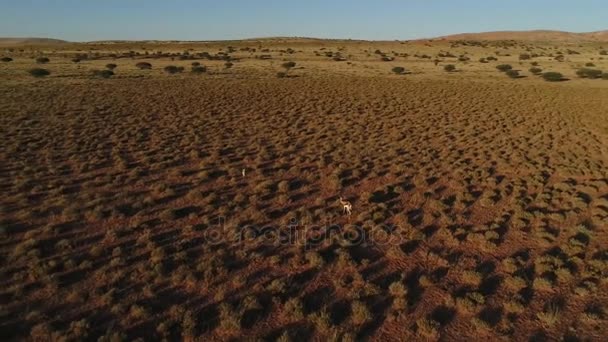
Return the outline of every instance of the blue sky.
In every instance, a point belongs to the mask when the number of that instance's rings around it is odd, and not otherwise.
[[[407,39],[431,37],[454,33],[505,30],[548,29],[582,32],[608,29],[608,0],[377,0],[302,0],[298,1],[254,0],[198,0],[0,0],[0,37],[47,37],[78,41],[113,39],[154,39],[213,40],[276,36],[301,36],[327,38],[379,39]]]

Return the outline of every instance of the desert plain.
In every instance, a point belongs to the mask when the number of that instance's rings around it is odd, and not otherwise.
[[[608,334],[608,79],[608,41],[469,40],[371,41],[282,38],[203,42],[108,42],[74,43],[40,40],[2,41],[0,52],[0,167],[0,337],[6,341],[250,340],[254,341],[461,340],[602,341]],[[548,71],[562,74],[559,80],[543,77]],[[49,75],[27,73],[35,68],[47,70]],[[346,201],[352,206],[352,214],[344,213]]]

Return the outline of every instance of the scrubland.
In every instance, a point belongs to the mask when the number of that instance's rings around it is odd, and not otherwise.
[[[550,43],[388,42],[293,40],[265,40],[236,42],[75,44],[8,48],[2,53],[12,61],[0,62],[0,211],[0,335],[5,340],[267,340],[560,340],[602,340],[608,332],[608,82],[580,68],[608,70],[603,48],[596,43],[559,46]],[[560,82],[548,82],[528,69],[562,73]],[[353,215],[343,215],[340,195],[352,203]],[[51,72],[36,78],[26,72],[35,67]]]

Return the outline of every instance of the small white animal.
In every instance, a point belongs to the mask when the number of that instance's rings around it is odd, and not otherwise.
[[[242,177],[245,178],[246,174],[246,170],[244,167],[242,170]]]
[[[349,215],[351,215],[352,211],[352,205],[349,201],[343,200],[344,199],[340,196],[339,200],[341,204],[343,207],[343,213]]]

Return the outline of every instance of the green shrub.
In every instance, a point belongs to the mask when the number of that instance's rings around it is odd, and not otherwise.
[[[183,71],[183,67],[178,67],[173,65],[169,65],[164,68],[164,71],[169,74],[173,74],[180,73]]]
[[[518,71],[516,70],[509,70],[505,73],[508,77],[513,78],[519,78],[520,76]]]
[[[582,78],[586,78],[593,79],[600,78],[602,74],[601,70],[585,68],[580,68],[582,69],[577,70],[576,74],[580,77]]]
[[[141,70],[148,70],[152,68],[152,65],[150,63],[146,62],[140,62],[136,64],[137,65],[135,66]]]
[[[5,57],[1,58],[1,61],[4,62],[9,62],[13,61],[13,59],[9,57]]]
[[[398,74],[403,74],[405,72],[405,68],[401,67],[393,67],[392,70],[393,73]]]
[[[541,73],[542,73],[542,69],[535,67],[531,68],[530,67],[529,72],[531,72],[533,74],[537,75]]]
[[[114,70],[117,66],[116,64],[110,63],[111,64],[107,64],[106,67],[106,68],[110,70]]]
[[[512,70],[512,66],[508,64],[503,64],[496,66],[496,70],[497,69],[502,72],[505,72],[509,70]]]
[[[36,59],[36,63],[41,64],[45,64],[49,62],[50,61],[49,58],[44,57],[40,57]]]
[[[196,73],[198,74],[205,73],[207,70],[205,66],[196,65],[198,66],[193,66],[191,71],[193,72],[191,73]]]
[[[104,70],[95,70],[93,71],[93,75],[97,77],[106,78],[106,79],[111,77],[115,74],[114,73],[112,70],[106,69]]]
[[[453,64],[449,64],[444,66],[444,71],[448,72],[452,72],[456,70],[456,68]]]
[[[49,71],[46,69],[37,68],[33,68],[33,69],[28,70],[28,73],[33,76],[38,78],[40,77],[44,77],[50,75],[50,71]]]
[[[542,74],[543,79],[550,82],[556,82],[561,81],[563,80],[563,76],[561,73],[557,72],[546,72]]]

